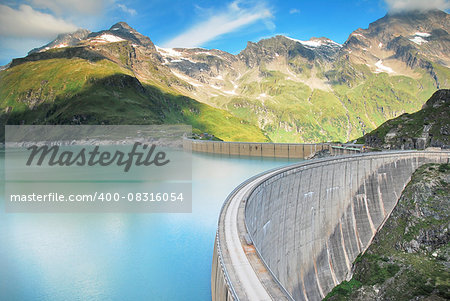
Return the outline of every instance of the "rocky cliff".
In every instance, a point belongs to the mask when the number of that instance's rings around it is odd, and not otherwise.
[[[357,258],[353,266],[353,276],[350,281],[345,281],[337,286],[324,300],[448,300],[450,296],[450,251],[449,247],[450,237],[449,229],[450,213],[450,164],[428,164],[421,167],[414,173],[410,182],[402,193],[397,205],[384,225],[376,234],[371,245],[365,253]]]
[[[438,90],[423,106],[421,110],[412,114],[404,114],[394,119],[387,121],[375,130],[374,130],[358,140],[371,147],[385,149],[423,149],[427,147],[433,147],[450,148],[450,90]]]

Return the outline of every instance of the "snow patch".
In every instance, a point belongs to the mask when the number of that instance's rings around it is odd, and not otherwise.
[[[431,35],[430,33],[416,32],[415,34],[416,36],[425,37],[430,37]]]
[[[314,47],[314,48],[322,46],[324,44],[320,41],[301,41],[302,44],[306,46]]]
[[[289,37],[286,36],[287,39],[300,43],[304,42],[303,41]]]
[[[190,61],[194,63],[192,60],[186,57],[183,57],[183,55],[187,54],[187,55],[191,54],[198,55],[200,54],[204,54],[212,56],[217,57],[224,60],[221,56],[213,54],[209,52],[204,51],[196,52],[186,52],[178,51],[173,48],[166,48],[160,47],[155,45],[156,50],[164,57],[177,57],[181,59]],[[193,49],[188,47],[184,47],[184,49]]]
[[[119,30],[119,28],[113,28],[110,30]]]
[[[121,38],[111,34],[103,34],[101,35],[96,37],[91,40],[91,42],[102,43],[107,43],[116,42],[125,41],[125,40]]]
[[[364,35],[357,33],[353,33],[350,35],[355,36],[359,36],[365,39],[367,39]]]
[[[223,80],[223,79],[222,75],[217,75],[219,76],[214,77],[219,80]]]
[[[173,70],[172,69],[172,73],[176,76],[182,79],[188,83],[195,87],[201,87],[204,86],[200,84],[192,81],[190,77],[187,76],[177,72]]]
[[[376,73],[386,72],[389,73],[394,73],[393,69],[382,64],[382,60],[379,60],[375,65],[377,68],[375,72]]]
[[[177,57],[181,57],[182,55],[182,53],[173,49],[174,48],[163,48],[156,46],[155,46],[157,50],[160,54],[164,56]]]
[[[378,46],[380,48],[384,47],[382,46],[384,45],[380,42]]]
[[[223,88],[215,85],[210,84],[212,85],[208,85],[211,87],[217,90],[219,90],[223,93],[231,95],[237,95],[236,91],[234,90],[230,91],[226,90],[223,90]]]
[[[234,90],[232,91],[223,91],[224,93],[232,95],[236,95],[237,94]]]
[[[234,92],[238,87],[238,85],[233,81],[231,81],[232,86],[233,84]]]
[[[342,47],[342,44],[340,44],[332,40],[328,39],[327,39],[326,43],[329,44],[331,44],[338,47]]]
[[[195,52],[196,55],[203,54],[216,57],[220,59],[225,60],[225,58],[219,55],[211,53],[212,52],[203,51],[199,51],[201,52]]]
[[[418,45],[419,45],[429,42],[426,40],[422,38],[425,38],[430,37],[431,35],[430,33],[418,32],[416,32],[414,38],[408,39]]]
[[[314,40],[304,41],[288,37],[285,37],[291,40],[302,44],[308,47],[316,48],[322,46],[330,46],[330,44],[335,46],[342,47],[342,45],[338,43],[331,40],[323,41],[318,40]]]
[[[320,41],[304,41],[287,37],[287,38],[291,40],[302,44],[306,46],[312,47],[314,48],[322,46],[324,44]]]
[[[169,63],[177,63],[185,61],[189,61],[191,63],[195,64],[197,63],[193,61],[188,58],[182,57],[180,57],[174,60],[169,60]],[[202,71],[202,70],[203,69],[199,70]]]
[[[163,48],[156,46],[155,46],[158,52],[163,56],[165,60],[165,64],[172,63],[182,62],[182,60],[188,61],[195,64],[196,62],[193,61],[188,58],[184,57],[183,58],[183,53],[176,50],[172,48]],[[167,60],[166,57],[171,58],[177,58],[173,60]]]
[[[118,42],[123,41],[125,40],[121,38],[114,35],[106,34],[102,34],[100,37],[100,39],[102,39],[108,42]]]
[[[418,45],[425,44],[423,43],[428,43],[428,41],[427,41],[421,37],[419,36],[417,36],[411,39],[408,39]]]

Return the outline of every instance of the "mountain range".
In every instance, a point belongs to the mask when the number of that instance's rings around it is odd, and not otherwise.
[[[436,90],[450,87],[450,17],[444,11],[432,10],[388,15],[370,24],[368,29],[356,29],[342,45],[324,37],[303,41],[280,35],[254,43],[248,42],[247,47],[236,55],[215,49],[191,48],[162,48],[154,45],[150,39],[123,22],[113,25],[110,29],[94,32],[83,30],[61,35],[47,45],[31,50],[26,57],[15,59],[0,73],[0,122],[4,124],[123,124],[184,123],[191,124],[196,135],[205,133],[223,140],[247,141],[301,142],[348,141],[368,133],[387,120],[419,110],[425,102]]]

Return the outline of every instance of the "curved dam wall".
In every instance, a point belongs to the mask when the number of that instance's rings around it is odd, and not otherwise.
[[[230,301],[238,299],[236,293],[234,292],[228,276],[225,272],[222,260],[222,255],[217,252],[219,251],[218,244],[218,240],[216,236],[216,238],[214,247],[212,268],[211,282],[212,280],[211,287],[212,300],[219,301]]]
[[[295,168],[276,175],[260,184],[251,194],[247,201],[245,213],[246,224],[255,246],[268,267],[294,300],[320,300],[335,286],[350,276],[351,265],[355,258],[368,247],[376,232],[391,212],[414,171],[423,164],[431,162],[447,162],[450,155],[441,153],[409,152],[410,153],[379,154],[328,160]]]
[[[252,243],[261,261],[270,273],[275,284],[279,286],[286,296],[286,300],[321,300],[331,289],[342,281],[351,277],[352,263],[358,255],[366,250],[375,234],[390,214],[413,172],[420,166],[426,163],[444,163],[449,161],[450,152],[404,151],[400,152],[374,153],[344,157],[337,157],[305,162],[281,169],[277,172],[264,177],[237,201],[230,196],[224,205],[221,216],[226,212],[228,204],[234,201],[243,203],[244,230],[236,234],[240,237],[244,249]],[[227,264],[227,254],[234,251],[227,248],[226,241],[221,241],[221,231],[228,225],[221,225],[220,218],[213,262],[212,281],[212,300],[250,300],[242,290],[242,279],[236,279],[231,271],[237,268]]]
[[[243,156],[271,157],[278,158],[300,158],[302,159],[311,157],[317,152],[324,150],[329,150],[333,155],[340,154],[351,154],[361,152],[361,149],[353,148],[348,148],[333,146],[328,143],[306,144],[282,143],[268,143],[246,142],[236,142],[214,141],[190,139],[185,139],[183,147],[190,150],[197,152],[211,153],[228,155]]]

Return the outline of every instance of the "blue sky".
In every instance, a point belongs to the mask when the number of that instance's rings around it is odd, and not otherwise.
[[[6,64],[14,57],[24,56],[32,48],[41,46],[54,39],[58,33],[74,31],[78,28],[85,28],[94,31],[105,29],[120,21],[124,21],[143,34],[149,36],[156,45],[166,47],[193,47],[216,48],[233,53],[237,53],[246,47],[247,41],[254,41],[280,34],[303,40],[324,36],[340,43],[345,42],[349,34],[358,27],[367,28],[370,23],[382,17],[389,11],[399,11],[413,9],[439,8],[445,10],[450,9],[450,0],[284,0],[240,0],[222,1],[202,0],[198,1],[166,0],[26,0],[17,1],[0,0],[0,65]]]

